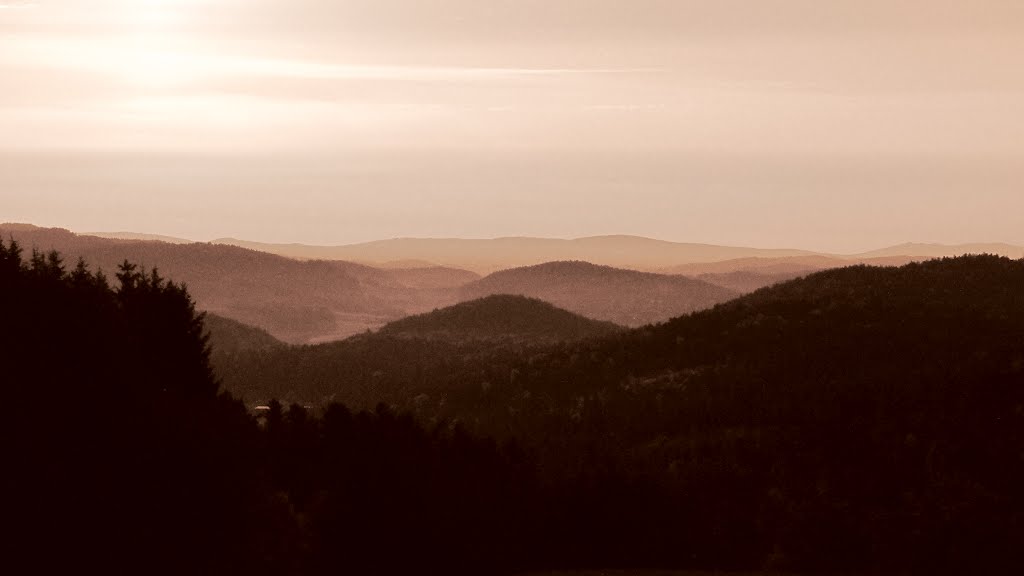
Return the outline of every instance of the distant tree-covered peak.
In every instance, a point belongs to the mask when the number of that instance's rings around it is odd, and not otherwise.
[[[390,323],[381,329],[379,333],[395,336],[447,340],[456,342],[477,340],[516,341],[539,343],[575,340],[606,335],[622,329],[613,323],[592,320],[556,307],[538,299],[515,295],[499,294],[461,303],[429,313],[409,317]]]

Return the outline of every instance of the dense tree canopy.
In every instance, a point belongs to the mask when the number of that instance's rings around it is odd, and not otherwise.
[[[18,244],[0,245],[0,303],[4,327],[0,336],[8,410],[3,420],[10,489],[4,492],[18,558],[30,572],[53,573],[70,565],[106,567],[113,572],[141,571],[150,573],[215,572],[238,566],[259,572],[279,555],[262,519],[272,505],[260,493],[260,477],[247,435],[255,430],[243,406],[220,392],[209,363],[201,320],[184,288],[125,262],[116,276],[119,287],[111,288],[104,273],[90,273],[82,261],[69,271],[57,253],[35,254],[24,264]]]

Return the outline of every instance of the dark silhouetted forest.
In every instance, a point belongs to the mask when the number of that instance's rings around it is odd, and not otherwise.
[[[396,415],[385,407],[354,414],[336,403],[315,418],[298,405],[285,410],[275,403],[258,420],[221,388],[211,369],[203,320],[183,287],[125,262],[112,280],[80,263],[69,268],[57,253],[34,253],[23,263],[17,243],[0,244],[0,295],[2,299],[0,350],[8,411],[3,421],[6,568],[17,574],[53,574],[95,570],[113,574],[399,574],[411,569],[470,574],[495,567],[501,572],[531,557],[513,546],[522,541],[531,483],[519,450],[472,438],[455,425],[424,430],[408,415]]]
[[[230,573],[238,568],[260,572],[286,556],[276,548],[280,541],[271,524],[275,515],[283,513],[260,470],[255,424],[242,405],[220,390],[209,363],[202,322],[184,288],[125,262],[113,278],[90,272],[82,262],[68,267],[57,253],[34,253],[24,263],[16,242],[0,247],[0,289],[3,324],[0,341],[7,412],[3,419],[6,544],[12,553],[5,556],[14,573],[61,573],[74,567],[90,567],[116,573]]]
[[[489,574],[553,568],[691,568],[918,573],[1010,573],[1021,567],[1024,524],[1024,262],[987,256],[939,260],[892,269],[853,267],[814,274],[663,324],[586,340],[561,343],[454,342],[373,334],[325,346],[284,347],[244,334],[254,344],[211,355],[202,318],[184,287],[125,262],[111,281],[84,265],[67,266],[56,253],[23,256],[10,242],[0,247],[1,357],[8,409],[4,421],[8,523],[18,529],[4,540],[25,572],[49,573],[97,567],[112,573],[401,574]]]

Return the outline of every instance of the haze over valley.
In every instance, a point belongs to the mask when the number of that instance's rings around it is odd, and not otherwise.
[[[1002,244],[943,245],[907,244],[860,255],[827,255],[798,250],[771,250],[673,243],[635,237],[602,237],[570,241],[539,239],[457,240],[406,239],[349,247],[307,247],[289,244],[269,253],[256,248],[275,248],[253,243],[201,243],[137,233],[76,234],[66,230],[0,223],[0,236],[21,242],[27,249],[57,250],[72,262],[81,257],[95,268],[111,272],[126,259],[187,284],[200,309],[257,327],[288,343],[310,343],[338,340],[369,330],[378,329],[395,320],[491,295],[506,294],[533,297],[594,320],[634,327],[659,322],[713,306],[752,291],[821,270],[853,265],[896,266],[933,257],[988,253],[1024,258],[1024,248]],[[362,256],[362,263],[337,259],[343,255]],[[486,275],[454,266],[494,271]]]

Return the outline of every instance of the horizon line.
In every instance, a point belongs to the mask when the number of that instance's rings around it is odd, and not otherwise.
[[[809,255],[852,257],[904,246],[923,246],[953,248],[976,245],[999,245],[1024,250],[1024,243],[999,240],[979,240],[953,243],[934,241],[911,240],[853,252],[843,252],[794,247],[762,246],[735,244],[721,244],[708,242],[671,240],[635,234],[621,233],[598,234],[574,237],[515,235],[489,237],[427,236],[398,236],[346,243],[326,244],[299,242],[279,242],[222,236],[206,240],[198,240],[177,235],[124,230],[116,231],[80,231],[58,226],[44,226],[23,222],[3,222],[0,226],[17,225],[34,226],[41,229],[52,228],[63,229],[78,235],[100,237],[120,235],[126,235],[160,237],[185,243],[226,244],[231,241],[272,246],[287,246],[313,248],[344,248],[396,241],[448,241],[487,242],[507,240],[530,240],[571,242],[576,241],[619,238],[641,240],[676,245],[683,245],[760,250],[805,252]]]

